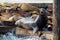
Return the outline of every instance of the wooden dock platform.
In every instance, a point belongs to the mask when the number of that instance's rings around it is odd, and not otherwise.
[[[16,30],[16,34],[18,35],[29,36],[35,37],[36,36],[40,36],[41,32],[41,31],[36,32],[38,33],[33,34],[33,31],[31,30],[22,29],[17,27]],[[53,40],[54,33],[52,32],[46,31],[42,31],[43,34],[41,35],[44,36],[48,39],[51,40],[49,39]]]
[[[5,33],[10,31],[15,27],[11,26],[0,26],[0,34],[3,33]]]

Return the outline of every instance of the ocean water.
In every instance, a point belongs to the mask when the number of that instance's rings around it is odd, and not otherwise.
[[[0,36],[0,40],[48,40],[46,39],[42,39],[42,37],[38,37],[37,35],[37,37],[33,37],[29,36],[23,37],[22,36],[18,37],[12,34],[12,33],[8,33]]]

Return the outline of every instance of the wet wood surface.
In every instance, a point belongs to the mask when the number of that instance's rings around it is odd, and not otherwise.
[[[41,31],[36,32],[38,33],[33,34],[33,31],[31,30],[22,29],[17,27],[16,30],[16,34],[18,35],[29,36],[34,36],[32,37],[37,36],[39,36],[41,34]],[[43,31],[42,34],[43,32],[42,36],[44,36],[48,39],[54,40],[53,39],[54,33],[52,32],[47,31]]]
[[[5,33],[10,31],[15,27],[9,26],[0,26],[0,33]]]

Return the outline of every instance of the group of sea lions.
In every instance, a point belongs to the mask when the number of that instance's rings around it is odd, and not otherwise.
[[[5,10],[0,11],[0,20],[2,22],[6,21],[6,22],[13,22],[14,24],[18,26],[21,26],[26,29],[32,28],[33,29],[33,33],[37,32],[38,31],[38,29],[43,29],[44,26],[46,26],[46,21],[44,21],[46,19],[46,11],[44,12],[44,14],[42,13],[41,12],[40,9],[34,6],[31,6],[31,5],[25,3],[20,4],[19,6],[16,7],[12,7],[12,9],[10,9],[8,13],[5,12]],[[52,11],[50,10],[51,9],[51,6],[48,6],[48,8],[46,10],[49,10]],[[29,21],[29,23],[28,24],[25,24],[26,22]],[[36,23],[35,23],[35,20],[36,20]],[[27,21],[24,20],[27,20]],[[31,21],[31,24],[30,21]],[[45,25],[43,26],[43,25]],[[42,17],[43,16],[43,17]],[[42,19],[43,19],[43,20]],[[42,20],[42,21],[41,21]],[[23,22],[24,21],[24,22]],[[2,23],[1,23],[2,24]],[[31,26],[31,27],[30,27]]]
[[[11,10],[10,8],[10,11],[6,13],[6,7],[5,9],[0,11],[0,16],[1,14],[0,19],[1,22],[6,22],[4,23],[9,22],[14,22],[15,25],[20,26],[21,26],[26,29],[32,28],[34,30],[34,34],[36,32],[38,28],[37,26],[38,25],[34,23],[34,20],[37,19],[38,15],[39,17],[40,12],[39,8],[38,8],[34,6],[32,6],[28,4],[23,3],[21,4],[17,7],[14,8],[13,6]],[[24,20],[26,23],[27,21],[30,22],[30,21],[32,22],[28,25],[29,24],[24,24],[22,20]],[[32,23],[33,21],[33,25]],[[7,24],[8,26],[8,23]],[[30,26],[31,26],[31,27],[30,28]],[[33,26],[34,26],[34,27],[33,28]],[[35,26],[36,26],[36,27],[35,28]]]

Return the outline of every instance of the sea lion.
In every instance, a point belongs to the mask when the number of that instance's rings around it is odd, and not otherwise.
[[[39,13],[39,8],[36,7],[29,4],[23,3],[22,4],[21,3],[19,7],[21,7],[19,8],[26,12],[27,11],[38,11]]]
[[[33,29],[33,33],[36,33],[38,29],[38,27],[36,23],[39,18],[39,15],[35,15],[36,17],[34,21],[34,19],[29,17],[27,18],[23,18],[15,22],[15,25],[19,25],[20,27],[20,25],[24,27],[26,29],[32,28]],[[26,25],[27,25],[27,26],[26,27]]]

